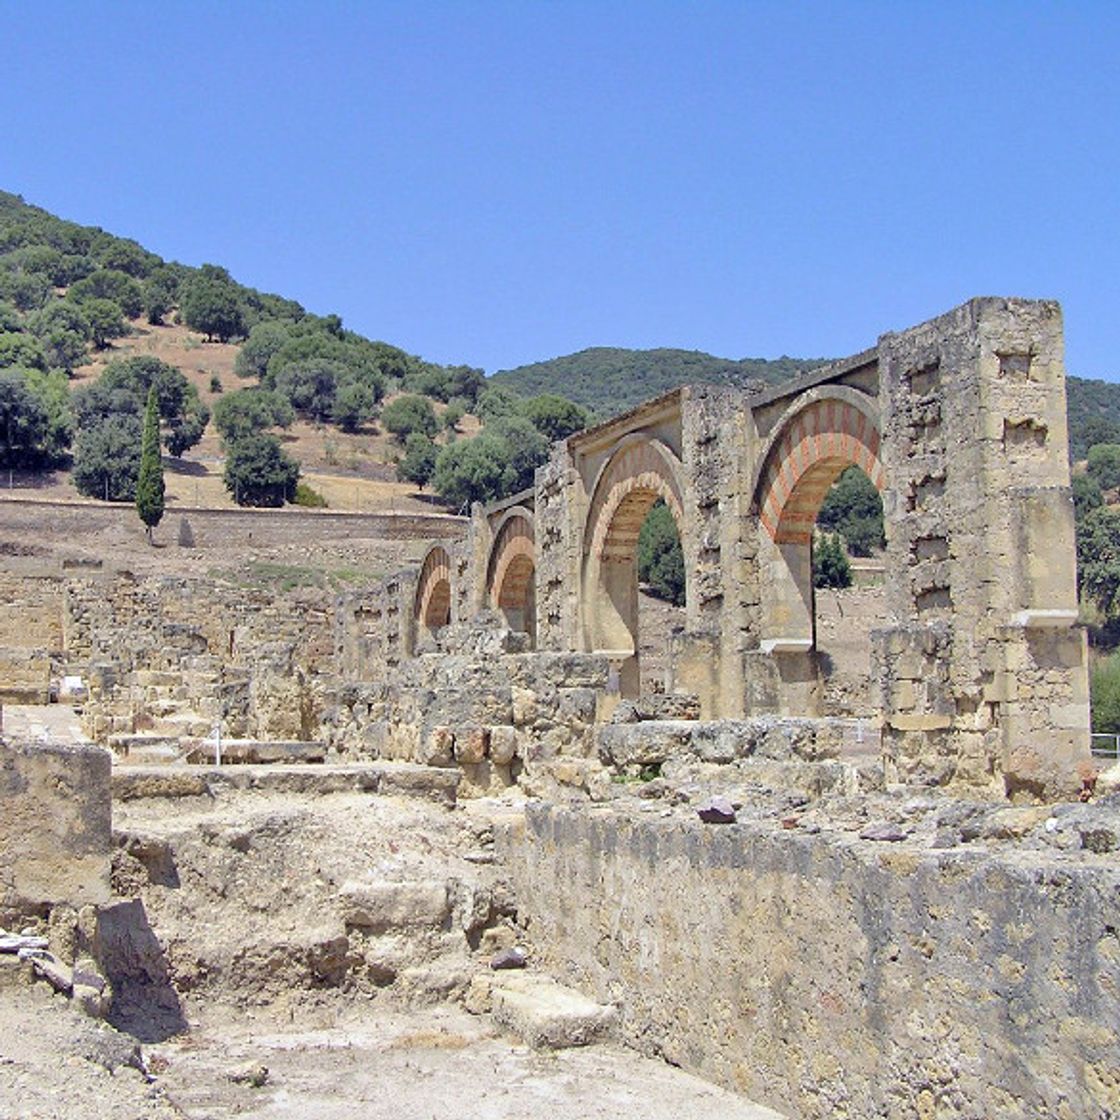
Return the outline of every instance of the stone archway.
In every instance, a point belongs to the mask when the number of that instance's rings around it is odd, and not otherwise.
[[[500,611],[511,629],[527,633],[535,647],[536,625],[535,576],[536,564],[533,521],[528,511],[518,506],[506,513],[496,532],[488,563],[487,582],[487,594],[491,606]]]
[[[421,569],[414,601],[414,618],[418,629],[433,632],[449,623],[451,615],[451,567],[450,556],[443,546],[435,546],[429,550]]]
[[[841,472],[853,464],[861,468],[881,493],[886,482],[879,452],[881,438],[877,402],[865,394],[841,385],[811,391],[796,400],[779,420],[764,455],[754,494],[760,522],[759,559],[766,596],[762,607],[761,648],[768,653],[808,653],[815,644],[812,575],[812,540],[816,519],[827,492]]]
[[[680,461],[664,443],[637,432],[619,441],[606,460],[595,482],[584,531],[581,618],[584,648],[608,654],[618,667],[619,689],[622,696],[637,696],[641,687],[637,636],[638,616],[637,543],[642,524],[653,505],[660,497],[671,511],[688,555],[684,522],[683,480]]]

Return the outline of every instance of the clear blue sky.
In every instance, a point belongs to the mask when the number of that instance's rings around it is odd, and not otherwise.
[[[728,357],[844,355],[981,293],[1059,298],[1065,307],[1069,372],[1120,379],[1120,5],[1114,3],[827,3],[399,2],[45,3],[0,0],[5,42],[0,105],[0,186],[69,219],[101,226],[187,264],[222,263],[242,282],[287,296],[432,360],[478,364],[489,372],[595,345],[695,347]]]

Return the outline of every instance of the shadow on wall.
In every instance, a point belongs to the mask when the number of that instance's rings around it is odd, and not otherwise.
[[[107,1019],[112,1025],[144,1043],[160,1042],[186,1031],[188,1026],[178,995],[172,985],[164,950],[151,927],[142,900],[135,899],[105,908],[99,913],[97,929],[99,965],[113,987],[113,999]]]

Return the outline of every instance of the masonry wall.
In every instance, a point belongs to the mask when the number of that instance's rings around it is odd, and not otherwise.
[[[330,593],[310,587],[281,594],[263,589],[171,578],[143,580],[121,577],[68,581],[66,593],[67,666],[88,680],[91,695],[83,716],[87,732],[102,741],[110,734],[152,729],[157,721],[178,715],[200,719],[200,724],[185,723],[178,729],[187,735],[207,733],[212,722],[222,718],[226,734],[303,740],[312,736],[316,720],[315,689],[317,675],[335,672]]]
[[[43,914],[52,904],[65,903],[76,907],[109,900],[109,861],[111,842],[110,755],[96,746],[0,741],[0,925],[18,929],[18,914]]]
[[[884,428],[887,616],[897,624],[884,630],[876,641],[876,671],[882,690],[887,760],[899,780],[967,785],[1003,794],[1056,797],[1071,794],[1079,785],[1078,763],[1088,763],[1088,694],[1084,637],[1074,626],[1077,617],[1072,501],[1070,497],[1060,308],[1052,302],[979,298],[931,322],[879,340],[880,402]]]
[[[48,702],[50,680],[63,648],[63,596],[61,583],[58,579],[19,576],[0,572],[0,632],[3,636],[3,644],[0,648],[0,703],[44,703]]]
[[[447,514],[401,513],[366,513],[323,510],[203,509],[169,508],[158,531],[163,538],[175,540],[182,518],[189,522],[197,550],[221,553],[233,548],[267,547],[318,540],[374,539],[411,540],[427,538],[444,540],[457,539],[465,532],[465,519]],[[18,540],[21,532],[48,533],[59,538],[79,541],[110,528],[121,527],[136,533],[136,512],[132,504],[69,503],[20,498],[0,500],[0,533]]]
[[[620,1005],[624,1033],[629,1043],[797,1117],[981,1118],[1102,1117],[1120,1115],[1120,1064],[1114,1030],[1120,1016],[1120,947],[1115,919],[1120,869],[1107,855],[1065,863],[1061,856],[1028,851],[1004,857],[977,851],[930,851],[833,835],[798,835],[765,823],[712,827],[681,817],[530,805],[524,837],[506,832],[499,845],[516,878],[519,906],[541,964],[563,980]]]

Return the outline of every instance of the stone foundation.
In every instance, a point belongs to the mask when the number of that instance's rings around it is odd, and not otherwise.
[[[45,915],[53,905],[64,904],[74,907],[105,903],[109,897],[109,859],[111,847],[110,756],[105,750],[92,746],[0,741],[0,926],[12,921],[20,914]]]
[[[805,834],[772,820],[706,827],[691,814],[630,805],[623,810],[529,806],[525,836],[509,830],[500,842],[517,880],[519,907],[546,969],[601,1000],[619,1003],[623,1035],[632,1044],[797,1117],[985,1118],[1102,1117],[1120,1114],[1120,1057],[1114,1031],[1120,1016],[1120,953],[1116,904],[1120,875],[1114,856],[1022,850],[995,851],[972,845],[943,850],[858,839],[854,833]],[[1102,830],[1085,825],[1086,847]],[[1115,811],[1102,833],[1115,838]]]

